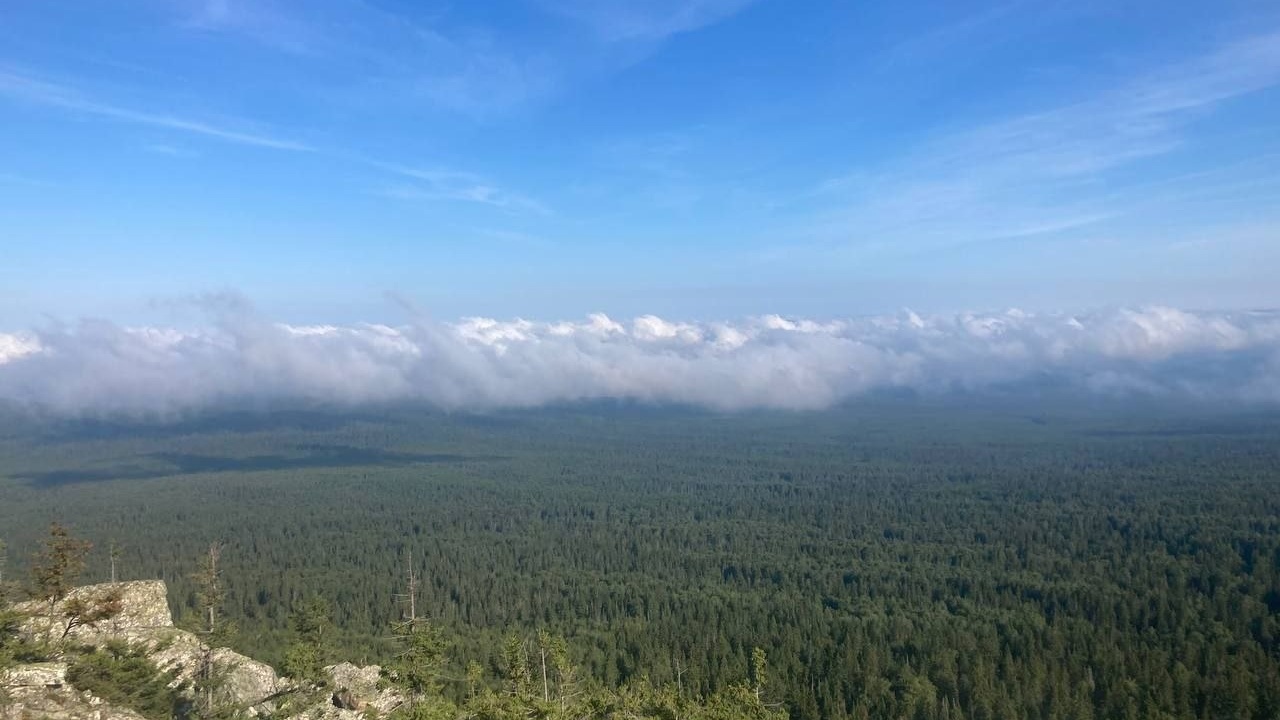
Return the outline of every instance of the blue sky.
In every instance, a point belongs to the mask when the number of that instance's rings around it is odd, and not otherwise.
[[[775,0],[532,0],[501,2],[166,0],[6,3],[0,17],[0,329],[94,314],[127,321],[155,316],[176,299],[211,291],[238,290],[273,316],[299,322],[378,320],[406,301],[437,316],[578,317],[594,311],[701,319],[774,313],[831,317],[913,308],[932,312],[1015,307],[1038,310],[1160,303],[1193,309],[1280,306],[1280,6],[1273,2],[798,3]]]

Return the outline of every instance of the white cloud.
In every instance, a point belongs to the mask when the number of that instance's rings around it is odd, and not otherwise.
[[[26,334],[8,334],[0,333],[0,365],[17,360],[25,356],[38,352],[42,349],[38,339],[34,335]]]
[[[880,389],[907,388],[932,393],[1050,381],[1088,392],[1158,393],[1230,401],[1280,402],[1280,313],[1205,313],[1158,307],[1108,310],[1075,315],[1008,312],[923,316],[912,313],[821,322],[768,315],[735,323],[674,322],[648,314],[623,323],[598,313],[580,321],[542,322],[471,317],[449,325],[420,321],[404,325],[296,326],[266,322],[240,306],[223,304],[211,326],[199,331],[125,327],[99,320],[0,337],[0,399],[64,413],[174,412],[245,401],[310,400],[343,403],[419,400],[449,408],[527,407],[602,398],[689,404],[723,410],[754,408],[819,409]]]
[[[631,335],[638,340],[645,341],[660,341],[675,340],[687,344],[699,343],[703,340],[704,334],[703,329],[687,323],[673,323],[653,315],[645,315],[635,319],[632,323]]]

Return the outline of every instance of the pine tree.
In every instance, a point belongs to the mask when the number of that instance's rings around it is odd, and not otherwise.
[[[467,665],[466,671],[467,699],[470,700],[475,698],[480,694],[484,678],[484,669],[476,660],[470,660]]]
[[[92,547],[92,543],[74,538],[64,526],[54,522],[50,528],[50,534],[33,560],[31,571],[33,583],[30,595],[47,603],[47,630],[51,639],[61,644],[77,627],[91,627],[100,622],[117,616],[122,610],[120,594],[114,590],[92,595],[81,594],[71,597],[77,579],[84,569],[86,556]]]
[[[423,619],[398,623],[395,629],[395,636],[400,648],[392,667],[394,681],[416,701],[426,695],[440,690],[439,678],[445,663],[447,646],[439,629],[432,623]]]
[[[526,642],[519,634],[511,633],[504,643],[503,654],[504,668],[508,685],[508,693],[515,698],[525,699],[530,697],[532,688],[532,677],[529,669]]]
[[[283,668],[286,674],[306,684],[313,686],[323,686],[326,682],[324,668],[330,653],[330,638],[332,627],[330,604],[323,597],[313,596],[291,615],[291,622],[294,639],[285,656]]]
[[[65,527],[55,522],[50,527],[49,535],[33,560],[31,571],[33,583],[31,594],[34,598],[47,602],[51,620],[56,605],[67,597],[85,566],[85,558],[93,545],[89,542],[75,539]]]

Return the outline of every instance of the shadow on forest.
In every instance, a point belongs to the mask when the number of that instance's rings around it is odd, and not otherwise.
[[[268,471],[365,466],[400,467],[421,464],[453,463],[502,460],[501,456],[408,453],[346,446],[310,446],[303,449],[306,455],[260,455],[244,457],[209,456],[177,453],[157,453],[140,456],[168,466],[130,464],[104,468],[13,473],[13,477],[37,487],[45,487],[126,479],[145,479],[190,474]]]
[[[213,432],[254,433],[289,429],[306,432],[320,432],[340,430],[356,422],[371,422],[385,425],[396,424],[397,418],[390,409],[359,411],[352,409],[336,411],[298,409],[229,410],[223,411],[213,410],[184,417],[137,418],[117,417],[106,419],[85,418],[48,421],[43,427],[49,439],[66,441],[103,440],[143,437],[162,438]]]

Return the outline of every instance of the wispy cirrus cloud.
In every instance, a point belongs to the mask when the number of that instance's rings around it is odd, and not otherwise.
[[[478,26],[456,19],[461,14],[444,10],[414,16],[357,0],[318,0],[307,4],[305,13],[280,1],[200,0],[186,5],[178,24],[182,28],[239,37],[282,52],[327,59],[346,85],[343,93],[366,103],[417,104],[483,121],[546,100],[581,82],[615,72],[645,59],[668,39],[720,23],[753,4],[755,0],[636,0],[631,2],[566,0],[530,0],[529,4],[562,24],[562,29],[533,40],[518,27]]]
[[[247,40],[265,48],[307,58],[322,77],[328,76],[333,84],[324,90],[329,97],[349,102],[442,110],[482,120],[540,99],[558,90],[571,63],[563,62],[562,48],[531,46],[515,42],[492,29],[447,23],[425,24],[419,18],[356,0],[317,0],[307,5],[305,13],[284,3],[229,0],[205,0],[186,10],[177,25],[182,28]]]
[[[448,12],[406,14],[358,0],[319,0],[304,11],[276,0],[185,0],[160,13],[163,30],[199,42],[240,40],[297,57],[290,60],[315,69],[316,88],[289,88],[305,94],[314,90],[328,103],[359,105],[362,111],[381,105],[394,115],[437,109],[485,122],[495,116],[552,96],[585,75],[606,73],[638,61],[635,49],[615,50],[609,47],[623,40],[653,48],[672,35],[693,31],[726,19],[751,4],[742,0],[674,3],[661,0],[628,3],[531,5],[569,30],[540,38],[512,37],[511,28],[474,26]],[[374,193],[396,199],[483,205],[509,213],[545,216],[553,214],[545,202],[469,168],[420,170],[367,159],[354,147],[324,147],[278,132],[255,129],[255,123],[200,118],[148,108],[165,106],[164,86],[148,87],[146,108],[91,92],[92,86],[50,81],[31,72],[0,67],[0,96],[110,121],[162,129],[266,149],[323,154],[341,161],[367,164],[411,181],[384,187]],[[161,139],[146,146],[149,152],[176,156],[179,144]]]
[[[292,152],[312,152],[315,148],[303,142],[262,133],[235,129],[208,121],[155,112],[139,110],[92,99],[73,87],[48,81],[13,69],[0,68],[0,94],[18,101],[52,107],[121,122],[159,128],[204,136],[231,143]]]
[[[378,167],[416,182],[381,189],[377,194],[402,200],[457,201],[487,205],[507,211],[545,216],[551,214],[551,210],[541,202],[519,193],[500,188],[476,173],[442,169],[420,169],[391,164],[373,163]]]
[[[0,172],[0,184],[19,185],[34,187],[45,187],[52,186],[53,183],[19,174],[4,172]]]
[[[415,27],[407,39],[406,47],[420,49],[397,55],[392,64],[374,73],[373,87],[382,86],[396,88],[412,101],[423,102],[430,106],[484,121],[559,93],[571,71],[572,63],[550,48],[524,47],[505,43],[491,32],[470,29],[456,30],[451,34]]]
[[[872,248],[923,251],[984,241],[1075,230],[1122,216],[1152,199],[1130,192],[1119,171],[1143,161],[1174,153],[1197,141],[1187,130],[1199,119],[1233,99],[1280,85],[1280,31],[1236,39],[1202,56],[1119,81],[1075,102],[940,133],[896,159],[821,182],[814,191],[815,202],[824,209],[808,228],[816,237]]]
[[[146,152],[176,158],[194,158],[199,156],[199,153],[191,149],[175,145],[164,143],[149,143],[144,145],[142,149]]]
[[[340,162],[357,162],[393,174],[419,181],[416,185],[397,186],[379,194],[402,199],[428,199],[482,204],[513,212],[547,215],[551,212],[544,204],[520,193],[504,189],[475,173],[443,169],[423,170],[382,162],[344,151],[321,147],[277,136],[236,130],[206,121],[158,112],[139,111],[116,104],[94,100],[73,87],[48,81],[26,72],[0,67],[0,95],[14,100],[102,118],[111,121],[153,127],[230,143],[273,150],[324,155]],[[149,143],[142,148],[148,152],[176,157],[193,157],[198,154],[193,150],[166,143]],[[0,181],[20,182],[19,176],[0,175]]]
[[[883,67],[888,67],[933,60],[943,53],[961,44],[970,42],[995,25],[1012,18],[1022,10],[1028,9],[1030,4],[1017,0],[982,9],[956,20],[913,35],[892,45],[878,57],[877,61]],[[1035,10],[1043,13],[1047,9],[1039,5]]]
[[[204,32],[239,33],[279,50],[299,54],[307,54],[323,50],[326,40],[316,27],[305,20],[305,15],[291,13],[286,8],[267,0],[247,2],[243,0],[183,0],[176,4],[182,14],[178,23],[185,28]]]

